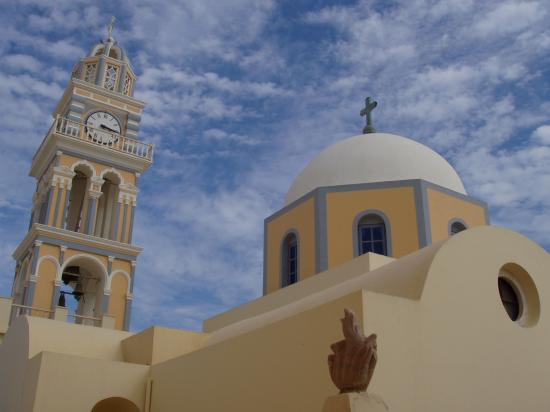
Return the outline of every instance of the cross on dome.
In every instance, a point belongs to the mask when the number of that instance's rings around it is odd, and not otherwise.
[[[372,122],[371,112],[377,107],[377,101],[372,100],[370,96],[366,98],[365,103],[365,108],[361,109],[360,116],[366,116],[366,125],[363,130],[364,135],[365,134],[369,133],[373,133],[377,132],[373,125]]]

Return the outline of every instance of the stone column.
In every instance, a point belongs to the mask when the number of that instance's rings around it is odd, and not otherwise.
[[[127,243],[131,244],[132,242],[132,238],[134,222],[134,219],[136,207],[135,201],[133,201],[130,206],[129,212],[130,214],[130,221],[129,226]]]
[[[55,312],[55,310],[59,301],[60,295],[60,290],[62,285],[62,281],[56,279],[54,282],[54,288],[52,300],[51,305],[51,310]]]
[[[88,234],[93,235],[97,213],[98,201],[102,194],[101,192],[94,191],[90,191],[89,194],[88,210],[87,217],[87,221],[85,233]]]

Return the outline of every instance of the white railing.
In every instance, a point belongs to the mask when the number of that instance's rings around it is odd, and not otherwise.
[[[97,129],[89,126],[82,123],[73,121],[63,117],[57,116],[47,135],[55,133],[85,141],[106,148],[152,161],[153,153],[153,145],[129,138],[107,130]]]
[[[50,317],[54,312],[54,311],[46,309],[37,308],[37,307],[28,306],[17,304],[12,304],[12,307],[15,312],[14,315],[16,316],[27,315],[41,316],[39,315],[37,314],[47,314],[47,317]]]

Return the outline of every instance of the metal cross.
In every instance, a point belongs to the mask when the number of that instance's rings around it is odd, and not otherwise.
[[[373,125],[372,122],[371,112],[376,108],[378,103],[376,101],[372,100],[370,96],[366,98],[365,103],[365,108],[362,109],[360,113],[361,116],[366,116],[366,125],[363,130],[364,135],[365,134],[370,133],[374,133],[377,131],[376,130]]]
[[[108,26],[108,38],[111,39],[112,39],[112,32],[114,24],[116,19],[115,16],[112,16],[110,23]]]

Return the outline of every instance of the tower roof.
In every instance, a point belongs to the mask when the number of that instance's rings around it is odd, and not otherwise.
[[[383,182],[414,179],[422,179],[462,194],[467,193],[459,176],[453,167],[440,155],[426,146],[413,140],[393,134],[381,133],[370,133],[349,138],[328,147],[316,156],[295,179],[287,193],[285,205],[289,204],[311,191],[320,187],[365,183]]]

